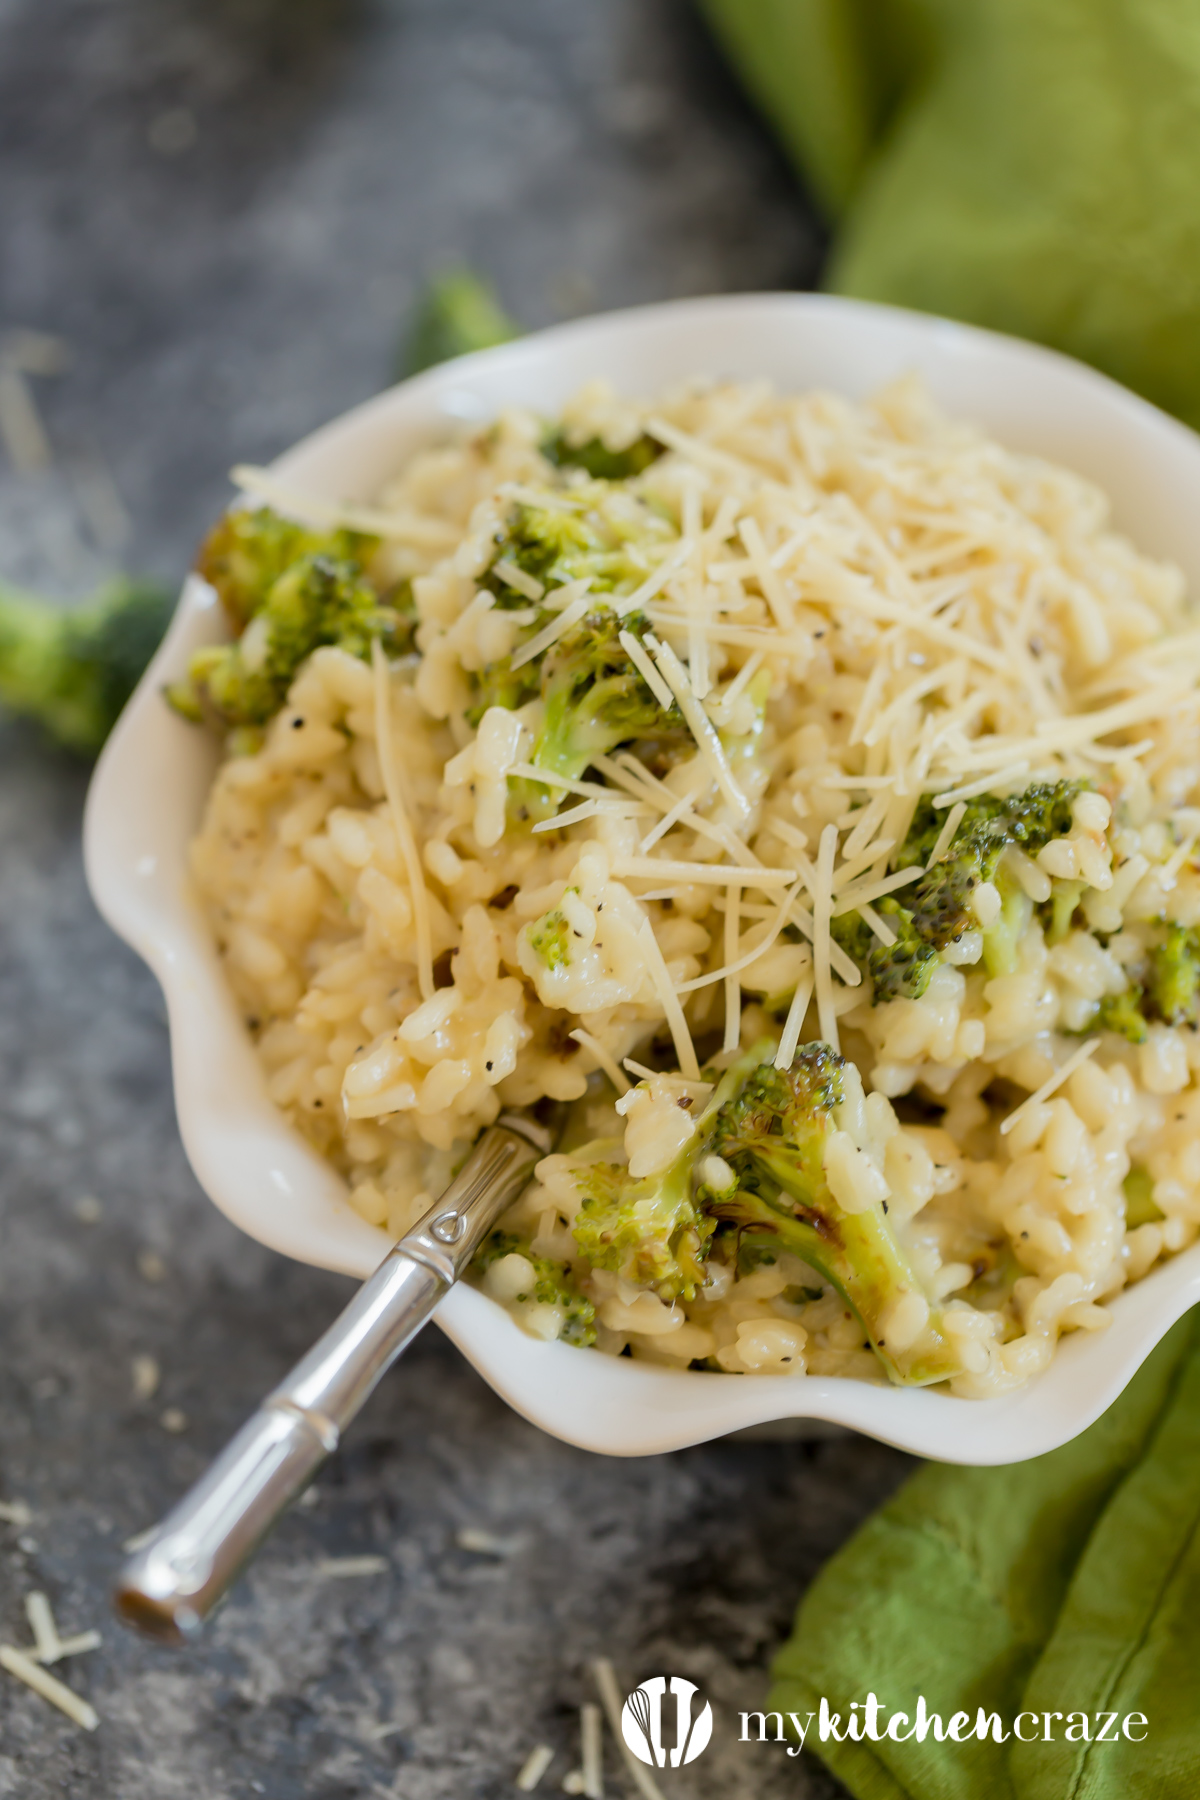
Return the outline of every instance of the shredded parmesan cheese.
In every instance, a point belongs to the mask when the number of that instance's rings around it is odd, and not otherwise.
[[[553,1749],[549,1746],[542,1744],[535,1747],[529,1754],[517,1775],[514,1784],[520,1791],[531,1792],[535,1790],[551,1764],[554,1754]]]
[[[818,852],[816,889],[813,895],[813,944],[816,994],[821,1039],[837,1052],[840,1048],[837,1019],[834,1007],[830,963],[830,931],[833,865],[838,839],[837,827],[831,824],[823,829]]]
[[[380,768],[393,825],[407,873],[416,931],[418,984],[423,1000],[428,1000],[435,992],[432,965],[432,929],[428,895],[422,861],[405,804],[394,753],[391,708],[390,668],[379,641],[375,640],[373,647],[373,663],[375,683],[375,726]]]
[[[611,1732],[624,1762],[630,1780],[644,1800],[663,1800],[662,1792],[651,1776],[647,1767],[636,1758],[625,1742],[621,1726],[622,1700],[612,1663],[607,1657],[593,1661],[591,1668]]]
[[[691,1079],[699,1079],[700,1071],[689,1028],[651,925],[648,919],[643,921],[638,935],[647,967],[658,994],[675,1045],[680,1072]]]
[[[619,641],[664,711],[669,711],[673,703],[673,695],[641,643],[630,631],[623,629],[619,634]]]
[[[1023,1116],[1050,1097],[1099,1047],[1099,1038],[1092,1038],[1081,1045],[1048,1080],[1010,1113],[1001,1123],[999,1128],[1001,1135],[1007,1135]]]
[[[402,541],[432,552],[443,553],[455,547],[461,534],[453,524],[435,519],[426,514],[390,513],[355,504],[320,499],[294,490],[268,470],[248,465],[238,465],[231,470],[230,477],[236,486],[294,519],[317,528],[345,528],[396,541]]]
[[[557,617],[526,643],[511,657],[510,666],[513,671],[540,656],[573,627],[584,615],[592,603],[590,595],[585,591],[580,593],[564,607]],[[582,583],[586,591],[588,583]]]
[[[619,878],[660,879],[666,878],[681,883],[704,883],[727,886],[732,879],[750,888],[766,888],[784,886],[795,881],[797,871],[744,865],[736,866],[669,860],[665,858],[633,856],[618,856],[613,859],[613,874]]]
[[[594,1036],[581,1028],[575,1028],[569,1035],[593,1056],[600,1068],[608,1078],[619,1095],[628,1092],[630,1085],[612,1056]]]
[[[582,1791],[586,1800],[604,1800],[602,1764],[602,1710],[592,1702],[585,1702],[581,1708],[581,1771],[583,1779]]]
[[[798,1047],[799,1037],[813,992],[814,975],[811,965],[802,974],[793,995],[774,1062],[777,1069],[784,1070],[790,1068]]]
[[[27,1654],[10,1645],[0,1643],[0,1665],[86,1730],[94,1731],[100,1723],[98,1715],[90,1705],[56,1677],[50,1674]]]
[[[676,699],[700,751],[721,791],[742,821],[749,817],[750,805],[734,779],[716,731],[691,690],[686,673],[669,645],[655,641],[651,647],[661,673]]]
[[[961,800],[953,806],[940,831],[927,865],[931,867],[940,862],[950,848],[966,810],[966,802]]]

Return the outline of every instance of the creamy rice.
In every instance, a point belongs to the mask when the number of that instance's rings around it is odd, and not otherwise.
[[[527,1330],[677,1367],[878,1377],[881,1366],[852,1307],[820,1272],[791,1253],[747,1258],[718,1235],[685,1288],[588,1263],[575,1236],[587,1166],[603,1160],[652,1179],[687,1149],[713,1083],[743,1045],[828,1042],[849,1060],[823,1166],[844,1210],[882,1207],[915,1275],[887,1320],[894,1349],[919,1348],[933,1316],[955,1355],[952,1391],[974,1397],[1006,1391],[1045,1367],[1062,1332],[1103,1330],[1119,1289],[1192,1242],[1200,1225],[1200,1044],[1193,1013],[1140,999],[1169,926],[1200,926],[1197,687],[1200,646],[1177,571],[1144,558],[1109,528],[1105,496],[1073,473],[1007,450],[937,412],[915,383],[899,383],[869,404],[698,381],[642,406],[593,383],[565,409],[563,442],[663,451],[631,480],[599,481],[543,457],[546,422],[513,410],[484,432],[416,456],[376,503],[392,523],[369,568],[380,589],[409,581],[418,620],[415,654],[370,662],[329,645],[309,656],[265,732],[230,743],[192,851],[192,867],[276,1104],[345,1176],[354,1209],[395,1236],[426,1209],[475,1135],[505,1107],[549,1097],[576,1103],[569,1137],[509,1216],[479,1279]],[[860,945],[885,944],[897,921],[879,905],[890,883],[901,906],[915,871],[895,868],[922,795],[951,826],[974,799],[1072,781],[1065,827],[1033,855],[1005,850],[1006,894],[1025,894],[1006,971],[985,967],[982,943],[1003,903],[992,881],[974,889],[974,923],[942,949],[919,997],[874,994]],[[494,675],[532,639],[636,600],[633,663],[672,704],[673,727],[643,758],[614,744],[556,787],[538,787],[527,772],[545,726],[545,701],[527,687],[501,695]],[[530,577],[512,558],[514,517],[546,505],[583,522],[605,553],[608,586]]]

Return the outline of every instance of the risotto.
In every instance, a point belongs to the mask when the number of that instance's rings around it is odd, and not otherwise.
[[[394,1237],[420,1215],[500,1109],[548,1098],[573,1103],[566,1137],[481,1251],[473,1276],[531,1334],[680,1368],[943,1383],[963,1397],[1009,1391],[1045,1367],[1061,1333],[1104,1330],[1114,1295],[1195,1238],[1200,1220],[1200,643],[1178,570],[1145,558],[1108,526],[1106,498],[1077,474],[1004,448],[937,411],[916,382],[898,383],[867,403],[698,380],[644,405],[589,384],[552,424],[523,410],[414,458],[368,509],[297,501],[262,472],[242,471],[248,502],[215,529],[200,562],[230,615],[231,643],[200,652],[170,700],[228,734],[191,865],[275,1103],[346,1178],[351,1206]]]

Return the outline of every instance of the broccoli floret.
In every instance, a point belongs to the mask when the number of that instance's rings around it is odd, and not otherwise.
[[[305,557],[323,556],[361,568],[377,543],[373,538],[350,530],[317,531],[299,524],[266,507],[232,510],[215,526],[202,545],[197,558],[197,572],[215,588],[235,633],[239,634],[265,604],[277,580],[294,564]]]
[[[580,1165],[575,1174],[583,1199],[572,1228],[578,1248],[592,1266],[616,1273],[635,1283],[652,1288],[663,1300],[691,1299],[703,1277],[708,1248],[715,1224],[700,1211],[692,1198],[693,1145],[689,1144],[664,1173],[635,1180],[623,1165],[601,1162]]]
[[[663,446],[644,433],[623,449],[611,450],[598,438],[594,437],[582,443],[572,443],[561,426],[549,434],[540,446],[542,455],[555,467],[575,467],[583,469],[593,479],[620,481],[631,479],[643,473],[663,452]]]
[[[533,1265],[535,1276],[532,1293],[516,1295],[517,1302],[533,1299],[541,1303],[560,1306],[566,1316],[560,1336],[563,1341],[578,1347],[589,1347],[596,1339],[594,1305],[580,1290],[572,1272],[567,1264],[534,1255],[528,1242],[511,1233],[496,1229],[486,1238],[473,1259],[473,1271],[481,1277],[494,1262],[509,1254],[518,1253]]]
[[[578,1162],[574,1174],[583,1199],[573,1227],[576,1242],[589,1263],[654,1290],[663,1300],[691,1299],[701,1281],[715,1230],[734,1234],[739,1252],[767,1255],[790,1251],[835,1285],[855,1311],[890,1378],[904,1384],[925,1384],[951,1378],[961,1367],[942,1334],[936,1307],[914,1350],[894,1353],[886,1343],[886,1320],[895,1303],[909,1293],[927,1298],[881,1206],[848,1215],[835,1200],[824,1174],[824,1154],[843,1093],[844,1060],[825,1044],[807,1044],[798,1051],[788,1071],[773,1068],[774,1042],[766,1039],[748,1052],[720,1079],[686,1146],[664,1173],[635,1180],[623,1166],[610,1162]]]
[[[1149,983],[1149,998],[1154,1011],[1167,1025],[1196,1025],[1200,995],[1200,930],[1168,922],[1164,941],[1152,950]]]
[[[664,710],[618,640],[622,628],[639,636],[645,621],[635,614],[622,621],[609,607],[593,611],[546,652],[540,663],[540,690],[545,708],[530,760],[536,767],[577,780],[597,755],[606,754],[620,745],[649,741],[683,741],[687,728],[677,706]],[[510,803],[516,817],[536,821],[552,816],[561,802],[562,790],[524,778],[510,782]]]
[[[628,517],[598,511],[607,496],[603,484],[598,485],[566,496],[547,490],[544,503],[522,502],[513,507],[497,540],[495,555],[481,583],[495,594],[500,607],[528,608],[529,597],[506,583],[497,564],[511,563],[547,588],[587,577],[593,593],[628,592],[646,578],[646,566],[639,553],[643,548],[674,542],[674,531],[667,521],[644,506],[633,506]],[[554,615],[547,609],[537,628]]]
[[[1101,1001],[1091,1029],[1114,1031],[1136,1046],[1146,1041],[1148,1026],[1142,1008],[1145,999],[1140,989],[1131,985],[1115,996],[1105,996]]]
[[[547,968],[552,971],[567,965],[569,958],[568,948],[569,928],[568,922],[561,909],[555,908],[544,915],[529,929],[528,938],[530,947]]]
[[[1163,921],[1164,938],[1151,948],[1147,962],[1120,994],[1102,999],[1092,1029],[1114,1030],[1135,1045],[1146,1041],[1149,1021],[1157,1019],[1171,1026],[1196,1026],[1200,1021],[1200,929]]]
[[[887,1318],[897,1302],[912,1293],[929,1303],[883,1208],[878,1203],[849,1214],[836,1201],[824,1173],[824,1155],[843,1093],[844,1059],[823,1042],[802,1045],[788,1070],[777,1070],[771,1058],[773,1043],[758,1044],[727,1073],[716,1092],[703,1153],[721,1158],[735,1179],[720,1190],[702,1186],[698,1195],[707,1214],[737,1231],[739,1245],[764,1246],[790,1251],[828,1278],[853,1308],[884,1369],[897,1384],[918,1385],[947,1380],[962,1367],[941,1331],[939,1310],[930,1306],[928,1324],[912,1350],[894,1351],[886,1342]]]
[[[411,334],[400,359],[398,374],[405,376],[468,353],[505,343],[521,335],[520,329],[504,311],[491,285],[465,269],[446,273],[430,282],[417,308]]]
[[[62,610],[30,596],[0,590],[0,700],[8,709],[37,719],[58,743],[88,756],[97,753],[159,643],[169,621],[173,603],[167,592],[155,584],[123,578],[110,582],[85,606]]]
[[[992,976],[1011,972],[1015,964],[1017,942],[1032,913],[1031,903],[1000,863],[1005,848],[1012,843],[1031,855],[1072,828],[1071,803],[1085,784],[1075,780],[1051,784],[1034,784],[1021,795],[1000,800],[986,795],[970,802],[946,857],[896,896],[886,896],[875,905],[897,936],[890,948],[865,937],[865,927],[835,921],[835,935],[848,953],[865,962],[873,982],[875,1004],[902,996],[920,998],[942,952],[977,924],[970,905],[975,888],[982,882],[995,882],[1003,904],[999,918],[983,932],[984,962]],[[920,804],[905,842],[893,860],[897,870],[928,862],[946,815],[927,799]]]
[[[402,653],[410,644],[412,625],[411,593],[403,590],[395,595],[396,604],[386,606],[362,572],[362,561],[375,541],[353,533],[312,534],[263,508],[253,513],[233,514],[210,536],[201,559],[201,572],[215,584],[240,635],[232,644],[208,646],[193,654],[185,680],[168,686],[165,697],[178,712],[196,723],[209,718],[234,727],[263,725],[281,706],[300,664],[320,645],[335,645],[366,661],[377,638],[391,656]]]
[[[1132,1230],[1144,1224],[1161,1220],[1165,1216],[1153,1199],[1153,1179],[1147,1169],[1140,1165],[1135,1164],[1124,1179],[1123,1186],[1125,1198],[1125,1228]]]

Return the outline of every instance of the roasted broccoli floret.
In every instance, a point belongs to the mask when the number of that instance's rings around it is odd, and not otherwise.
[[[1136,1045],[1145,1042],[1148,1029],[1146,1017],[1143,1011],[1144,995],[1139,987],[1129,986],[1118,995],[1102,997],[1092,1029],[1114,1031]]]
[[[97,753],[163,636],[172,608],[171,596],[155,584],[122,578],[110,582],[85,606],[62,609],[30,596],[0,590],[0,701],[12,711],[36,718],[59,743],[87,756]]]
[[[233,643],[207,646],[193,654],[185,680],[167,686],[166,698],[179,713],[197,723],[207,718],[232,726],[261,726],[278,710],[301,663],[320,645],[335,645],[366,661],[377,638],[393,657],[408,648],[412,627],[411,594],[401,590],[386,606],[363,572],[363,565],[375,541],[354,532],[313,533],[264,508],[230,515],[212,533],[201,554],[198,570],[216,586],[238,636]]]
[[[702,1154],[696,1159],[702,1185],[697,1195],[709,1216],[736,1231],[739,1245],[792,1252],[828,1279],[852,1306],[885,1371],[897,1384],[920,1385],[945,1380],[960,1372],[960,1362],[941,1331],[939,1310],[930,1304],[880,1203],[848,1213],[835,1199],[824,1171],[825,1155],[843,1093],[844,1059],[823,1042],[802,1045],[788,1070],[777,1070],[770,1059],[775,1047],[770,1041],[757,1045],[725,1075],[714,1097]],[[888,1322],[908,1295],[927,1310],[927,1322],[910,1346],[895,1348],[887,1342]]]
[[[430,282],[417,308],[411,334],[402,354],[398,372],[404,377],[461,355],[505,343],[521,335],[520,329],[502,308],[491,285],[465,269],[447,272]]]
[[[530,1299],[559,1306],[565,1314],[565,1322],[560,1334],[562,1341],[580,1347],[590,1346],[596,1339],[594,1305],[580,1290],[569,1265],[534,1255],[528,1243],[514,1234],[496,1230],[487,1237],[473,1260],[473,1271],[481,1277],[498,1259],[513,1253],[522,1255],[534,1268],[534,1280],[531,1293],[514,1296],[518,1302]]]
[[[1032,913],[1031,903],[1002,865],[1003,851],[1012,843],[1031,855],[1072,828],[1072,802],[1085,784],[1075,781],[1033,785],[1021,795],[1003,799],[986,796],[970,802],[947,855],[899,895],[883,897],[875,906],[896,934],[896,943],[888,948],[870,937],[865,926],[853,914],[834,921],[834,934],[848,953],[866,964],[872,978],[876,1003],[902,996],[917,998],[924,993],[941,952],[978,924],[970,907],[974,890],[982,881],[996,884],[1003,904],[999,918],[983,932],[983,956],[990,974],[1010,973],[1015,965],[1016,944]],[[919,806],[906,840],[893,860],[897,870],[928,862],[946,815],[926,798]]]
[[[663,447],[648,435],[642,434],[626,447],[618,450],[609,449],[601,439],[594,437],[582,443],[573,443],[561,427],[551,432],[540,445],[543,456],[555,467],[581,467],[591,478],[612,481],[628,480],[642,474],[663,452]]]
[[[167,699],[184,716],[198,722],[209,716],[231,726],[261,726],[279,710],[300,664],[320,645],[335,645],[364,660],[369,659],[372,641],[378,637],[390,654],[397,654],[404,644],[404,622],[396,609],[381,606],[377,593],[352,564],[321,556],[304,556],[284,571],[240,638],[232,644],[207,646],[192,655],[186,680],[167,688]]]
[[[548,970],[552,971],[564,966],[569,962],[568,941],[570,929],[565,915],[558,907],[546,914],[529,928],[528,941],[531,948]]]
[[[1163,921],[1164,937],[1150,949],[1147,960],[1120,994],[1102,999],[1093,1028],[1114,1030],[1135,1045],[1146,1041],[1149,1020],[1158,1020],[1173,1026],[1200,1024],[1200,929]]]
[[[835,1199],[824,1172],[824,1159],[843,1092],[844,1060],[824,1043],[803,1045],[786,1072],[774,1069],[775,1042],[766,1039],[742,1056],[719,1081],[688,1144],[662,1174],[636,1179],[612,1161],[579,1162],[574,1173],[583,1199],[572,1229],[587,1262],[653,1289],[663,1300],[691,1299],[701,1283],[715,1231],[735,1239],[734,1254],[769,1256],[790,1251],[831,1282],[853,1308],[890,1379],[913,1386],[946,1380],[960,1371],[960,1363],[941,1332],[940,1313],[929,1303],[881,1204],[847,1213]],[[927,1321],[909,1347],[900,1350],[887,1344],[888,1321],[908,1295],[927,1310]]]
[[[285,571],[304,557],[322,556],[360,568],[375,546],[375,540],[363,534],[346,530],[320,531],[301,525],[265,506],[228,512],[206,537],[197,558],[196,571],[216,589],[234,632],[239,634],[265,604],[275,584]]]
[[[627,512],[604,511],[605,487],[599,484],[566,495],[547,490],[544,503],[522,502],[513,507],[496,543],[496,551],[481,583],[495,594],[500,607],[528,608],[529,595],[505,581],[504,565],[513,565],[546,589],[587,577],[595,594],[629,591],[645,579],[647,568],[640,552],[676,541],[673,528],[661,515],[631,501]],[[553,614],[546,608],[544,623]]]
[[[1149,996],[1154,1011],[1168,1026],[1196,1025],[1200,995],[1200,930],[1174,923],[1167,923],[1164,941],[1153,949],[1151,956]]]
[[[639,635],[645,621],[635,614],[622,621],[610,607],[599,607],[548,649],[540,663],[540,690],[545,710],[530,759],[535,766],[571,779],[578,779],[597,755],[606,754],[618,746],[650,740],[681,740],[687,729],[677,706],[664,710],[618,640],[622,628]],[[510,782],[510,804],[515,817],[536,821],[552,816],[561,802],[562,790],[530,779]]]
[[[664,1173],[635,1180],[622,1164],[599,1162],[580,1165],[576,1180],[583,1199],[572,1228],[579,1249],[591,1266],[616,1273],[635,1283],[652,1288],[663,1300],[691,1299],[704,1276],[704,1265],[715,1222],[700,1211],[693,1198],[694,1144],[689,1144]]]

